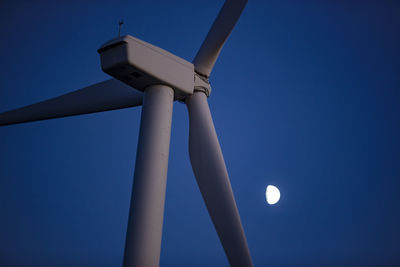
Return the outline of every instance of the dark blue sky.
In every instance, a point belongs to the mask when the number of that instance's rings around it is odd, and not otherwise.
[[[253,259],[256,266],[283,264],[330,265],[400,264],[400,33],[400,4],[395,1],[250,1],[224,48],[211,76],[212,92],[209,101]],[[27,264],[41,266],[121,266],[140,118],[140,107],[122,110],[11,126],[0,127],[0,265]],[[118,19],[126,20],[122,31],[154,44],[191,61],[224,1],[107,1],[0,1],[0,112],[69,92],[108,78],[101,70],[97,50],[101,44],[116,36]],[[174,108],[161,261],[160,266],[224,266],[228,264],[194,179],[188,156],[188,115],[184,105],[175,102]],[[264,194],[267,184],[274,184],[281,189],[281,200],[277,205],[267,206]]]

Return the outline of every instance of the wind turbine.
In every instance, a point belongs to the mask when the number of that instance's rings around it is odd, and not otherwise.
[[[78,90],[61,96],[0,114],[0,125],[7,125],[124,108],[142,105],[141,121],[135,167],[133,189],[127,229],[124,257],[124,266],[158,266],[160,253],[170,138],[173,101],[178,100],[186,104],[189,114],[189,151],[192,168],[205,203],[229,262],[233,266],[252,266],[252,261],[229,179],[223,156],[214,126],[207,100],[211,92],[209,77],[223,45],[230,34],[248,0],[226,0],[192,63],[153,45],[128,35],[113,39],[101,46],[99,52],[103,71],[114,78]]]

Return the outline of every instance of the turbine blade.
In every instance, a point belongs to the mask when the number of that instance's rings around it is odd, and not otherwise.
[[[189,113],[189,151],[192,168],[202,195],[213,223],[231,266],[253,266],[252,261],[236,204],[229,179],[223,156],[215,130],[207,101],[206,95],[201,92],[195,92],[193,95],[187,98],[186,103]]]
[[[221,50],[226,40],[230,34],[239,18],[248,0],[226,0],[222,8],[219,13],[206,37],[193,61],[195,68],[196,72],[200,73],[208,78],[216,61]]]
[[[138,91],[131,87],[115,79],[110,79],[60,96],[30,105],[2,113],[0,113],[0,125],[7,125],[56,118],[104,111],[124,108],[142,105],[142,92]]]

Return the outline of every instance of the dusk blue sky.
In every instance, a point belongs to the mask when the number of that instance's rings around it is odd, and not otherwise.
[[[400,261],[400,6],[398,1],[250,1],[220,55],[211,76],[212,93],[209,102],[249,246],[255,266],[294,265],[399,265]],[[122,110],[0,127],[0,265],[59,266],[121,266],[122,262],[140,119],[140,107]],[[189,61],[194,57],[224,1],[14,1],[0,1],[0,112],[5,111],[66,93],[109,78],[101,69],[97,48],[118,34],[118,20],[124,18],[122,33],[132,35],[169,51]],[[228,262],[208,214],[191,169],[188,153],[188,114],[185,106],[177,101],[174,106],[161,257],[160,266],[228,266]],[[270,207],[265,200],[265,188],[270,183],[281,189],[281,201]]]

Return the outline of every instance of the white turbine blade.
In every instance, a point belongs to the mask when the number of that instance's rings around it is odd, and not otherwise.
[[[110,79],[63,95],[40,102],[3,113],[0,113],[0,126],[5,125],[49,119],[104,111],[130,107],[142,105],[142,92],[139,91],[115,79]]]
[[[200,190],[214,225],[231,266],[253,266],[252,261],[236,204],[222,153],[215,130],[207,101],[206,95],[201,92],[196,92],[185,101],[189,111],[190,128],[189,139],[189,151],[192,167]]]
[[[233,29],[243,10],[248,0],[226,0],[223,6],[213,24],[205,39],[193,61],[193,63],[197,72],[209,78],[209,76],[221,50],[223,45]]]

